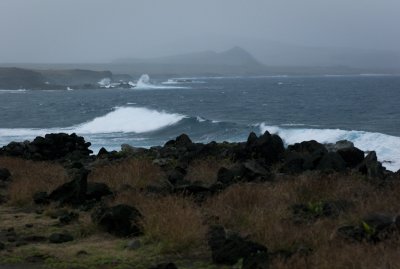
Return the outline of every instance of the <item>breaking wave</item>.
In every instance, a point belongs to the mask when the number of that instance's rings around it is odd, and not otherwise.
[[[364,151],[376,151],[378,158],[388,170],[397,171],[400,167],[400,137],[393,136],[380,133],[360,131],[349,131],[338,129],[322,129],[300,128],[283,128],[276,126],[269,126],[264,123],[259,125],[262,134],[266,131],[277,134],[284,140],[285,144],[292,144],[304,141],[315,140],[321,143],[334,143],[340,140],[348,140],[354,143],[354,145]]]
[[[95,118],[91,121],[78,126],[74,130],[75,132],[84,134],[99,133],[109,133],[124,132],[143,133],[153,131],[175,124],[186,117],[179,114],[174,114],[163,111],[149,110],[151,109],[136,107],[117,107],[115,110],[103,116]]]
[[[113,111],[103,116],[97,117],[90,121],[75,126],[60,128],[48,128],[44,129],[28,128],[4,128],[0,129],[0,137],[22,137],[26,139],[48,133],[61,132],[66,132],[70,133],[74,132],[82,135],[89,134],[127,133],[143,133],[155,131],[177,123],[186,117],[186,116],[178,114],[138,107],[116,107]]]
[[[139,79],[136,84],[134,88],[134,89],[138,90],[142,90],[161,89],[186,89],[190,87],[174,86],[156,85],[151,83],[149,75],[145,74],[143,74]]]

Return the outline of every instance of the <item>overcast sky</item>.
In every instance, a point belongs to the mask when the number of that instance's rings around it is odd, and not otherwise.
[[[145,57],[184,53],[199,50],[223,50],[231,46],[271,40],[295,45],[363,48],[385,50],[400,50],[400,0],[9,0],[0,0],[0,62],[101,62],[123,57]]]

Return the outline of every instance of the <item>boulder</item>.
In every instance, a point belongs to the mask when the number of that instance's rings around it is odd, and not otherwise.
[[[109,153],[103,146],[99,151],[97,155],[98,157],[107,156]]]
[[[74,176],[73,180],[62,185],[50,193],[49,198],[51,201],[56,201],[62,204],[67,204],[77,206],[82,204],[86,200],[87,186],[87,178],[90,171],[83,168],[78,171]]]
[[[269,267],[269,257],[267,252],[255,252],[257,253],[252,253],[248,256],[243,259],[242,268],[243,269],[268,269]]]
[[[79,214],[75,212],[69,212],[60,216],[59,219],[60,224],[65,225],[69,224],[74,221],[77,221],[79,218]]]
[[[151,267],[149,268],[151,269],[177,269],[177,266],[173,263],[164,263]]]
[[[328,152],[324,145],[319,143],[314,140],[306,141],[288,146],[285,154],[284,161],[280,170],[280,171],[284,173],[295,174],[300,173],[304,171],[311,170],[315,170],[320,162],[323,158]]]
[[[26,236],[22,238],[22,241],[28,243],[39,243],[46,242],[48,238],[44,236],[36,235],[29,235],[31,236]]]
[[[129,241],[126,245],[126,249],[133,250],[139,249],[142,245],[141,241],[136,239]]]
[[[236,153],[236,159],[240,160],[249,159],[262,159],[266,165],[270,165],[277,162],[281,160],[284,152],[284,145],[282,139],[277,135],[271,135],[267,130],[264,134],[258,137],[253,133],[250,134],[244,148],[243,152],[240,151]]]
[[[324,145],[314,140],[309,140],[311,141],[304,141],[300,143],[296,143],[288,146],[288,151],[294,151],[300,153],[306,153],[311,154],[317,152],[327,153],[328,151]]]
[[[0,181],[9,181],[11,178],[11,174],[9,170],[5,168],[0,168]]]
[[[35,194],[34,192],[33,199],[34,203],[38,205],[46,205],[50,203],[49,194],[48,196],[47,192],[36,192]]]
[[[43,137],[37,137],[31,142],[27,141],[20,143],[12,142],[0,149],[0,154],[20,157],[28,159],[41,160],[54,160],[64,158],[70,156],[78,156],[85,157],[89,156],[92,152],[89,148],[92,143],[85,142],[84,138],[73,134],[57,133],[59,134],[47,134]]]
[[[185,134],[182,134],[179,136],[175,138],[177,139],[168,141],[165,145],[165,147],[171,147],[182,148],[186,148],[192,145],[193,143],[189,137],[189,136]]]
[[[145,152],[146,150],[147,149],[136,147],[134,147],[128,144],[122,144],[121,147],[121,153],[123,153],[125,155],[134,155]]]
[[[241,171],[237,169],[237,166],[234,167],[230,169],[223,167],[222,167],[218,170],[217,177],[217,181],[223,184],[228,185],[235,183],[241,177],[242,173]]]
[[[289,152],[286,156],[281,168],[279,172],[291,174],[295,174],[303,172],[305,170],[304,165],[305,161],[306,163],[306,158],[303,154],[295,152]]]
[[[331,152],[336,152],[340,150],[351,148],[354,148],[354,144],[350,141],[346,140],[340,140],[333,144],[334,143],[331,143],[325,144],[326,149]]]
[[[50,243],[58,244],[67,242],[72,241],[74,240],[73,236],[67,233],[54,233],[50,235],[49,240]]]
[[[242,163],[237,164],[230,168],[229,169],[224,167],[220,168],[217,175],[217,181],[221,183],[226,185],[230,185],[240,181],[245,182],[250,182],[257,181],[261,182],[273,179],[273,174],[269,170],[269,169],[261,165],[258,161],[254,160],[248,160]]]
[[[185,177],[187,173],[187,172],[184,168],[177,166],[179,167],[176,167],[171,171],[168,173],[168,181],[172,184],[174,185],[178,183],[183,182]]]
[[[91,217],[92,221],[109,233],[119,237],[134,236],[142,234],[142,228],[140,225],[140,221],[142,217],[139,211],[135,208],[124,204],[122,204],[109,208],[99,208],[93,212]]]
[[[251,264],[250,257],[253,256],[258,256],[258,253],[265,253],[266,256],[268,252],[266,247],[257,243],[252,242],[245,239],[236,234],[234,234],[227,236],[223,227],[219,226],[211,226],[207,236],[209,246],[210,246],[212,257],[213,262],[217,264],[232,265],[236,264],[240,259],[248,259],[248,263]]]
[[[365,158],[363,162],[358,166],[358,170],[363,174],[369,177],[370,178],[374,178],[383,179],[384,177],[385,168],[382,165],[377,159],[376,152],[371,150]]]
[[[244,175],[248,180],[249,181],[263,181],[268,180],[272,178],[272,175],[268,168],[264,167],[258,162],[254,160],[249,160],[243,163],[243,164],[245,175]]]
[[[8,199],[7,200],[7,196],[0,194],[0,205],[5,204],[6,203]]]
[[[111,190],[110,189],[105,183],[89,182],[87,183],[86,198],[88,200],[94,200],[98,201],[101,200],[102,197],[107,196],[112,194]]]
[[[340,148],[337,152],[343,159],[345,162],[347,167],[352,168],[353,168],[360,164],[364,159],[364,152],[361,150],[355,147],[347,147],[345,148]]]
[[[342,157],[337,153],[333,152],[327,152],[322,158],[319,162],[316,168],[317,169],[323,171],[334,171],[341,172],[345,170],[346,168],[346,164]]]
[[[198,150],[195,154],[194,159],[197,158],[205,158],[214,157],[218,159],[230,159],[233,157],[233,153],[238,144],[234,143],[229,143],[225,142],[219,143],[213,141],[209,143],[204,145],[201,145]]]

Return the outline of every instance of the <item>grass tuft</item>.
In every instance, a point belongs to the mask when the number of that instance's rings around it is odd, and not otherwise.
[[[49,162],[37,162],[10,157],[0,157],[0,166],[9,169],[12,175],[12,181],[8,188],[8,195],[10,204],[15,205],[26,205],[32,203],[32,198],[33,194],[39,191],[43,191],[50,192],[60,185],[68,181],[67,173],[61,165]]]

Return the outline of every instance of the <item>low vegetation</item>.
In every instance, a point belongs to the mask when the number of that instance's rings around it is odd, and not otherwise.
[[[109,163],[95,166],[89,176],[89,181],[96,182],[105,183],[111,188],[115,190],[128,186],[132,187],[141,188],[150,185],[156,185],[161,183],[164,175],[161,169],[157,166],[153,164],[151,160],[144,158],[131,158],[115,163]]]
[[[64,168],[60,164],[48,162],[37,162],[10,157],[0,157],[0,167],[7,167],[11,173],[13,179],[8,188],[7,193],[11,205],[22,205],[32,203],[33,194],[39,191],[44,191],[49,192],[68,180],[67,174]]]
[[[279,138],[266,135],[262,137],[251,136],[248,142],[242,145],[228,144],[198,148],[186,135],[169,142],[165,148],[151,149],[141,156],[104,155],[84,158],[84,166],[91,170],[88,179],[85,169],[81,168],[81,178],[72,181],[61,162],[24,160],[18,158],[0,157],[0,168],[6,167],[12,176],[4,176],[5,184],[0,187],[0,195],[6,195],[6,202],[0,206],[0,264],[15,262],[23,263],[35,261],[50,268],[148,268],[157,263],[173,262],[180,268],[204,269],[249,268],[242,265],[249,256],[239,257],[236,263],[221,265],[215,257],[220,244],[228,244],[228,249],[238,242],[257,248],[257,254],[267,253],[269,268],[307,268],[330,269],[338,268],[389,269],[400,268],[400,208],[400,173],[387,173],[371,154],[365,163],[362,152],[357,168],[342,160],[339,154],[323,151],[322,146],[315,143],[296,145],[298,153],[284,152],[283,145],[277,147],[276,156],[265,155],[264,147],[270,143],[280,143]],[[59,200],[43,196],[43,204],[32,204],[32,195],[38,191],[50,192],[60,185],[64,187]],[[314,155],[303,151],[318,146],[318,152],[325,154],[324,161],[313,167],[309,161]],[[74,239],[51,245],[49,238],[54,234],[68,234]],[[236,159],[227,157],[230,149],[235,152],[242,150]],[[79,204],[70,203],[74,195],[81,199]],[[354,148],[350,147],[344,156],[354,153]],[[216,242],[212,242],[211,230],[215,232]],[[368,221],[367,215],[372,217],[378,224]],[[114,232],[116,227],[123,228],[120,234]],[[147,156],[160,156],[156,161]],[[81,185],[85,185],[83,193],[79,192]],[[195,159],[192,152],[201,153]],[[309,166],[302,171],[304,162]],[[281,159],[290,154],[286,162]],[[267,147],[271,152],[275,147]],[[170,157],[175,150],[175,158]]]

